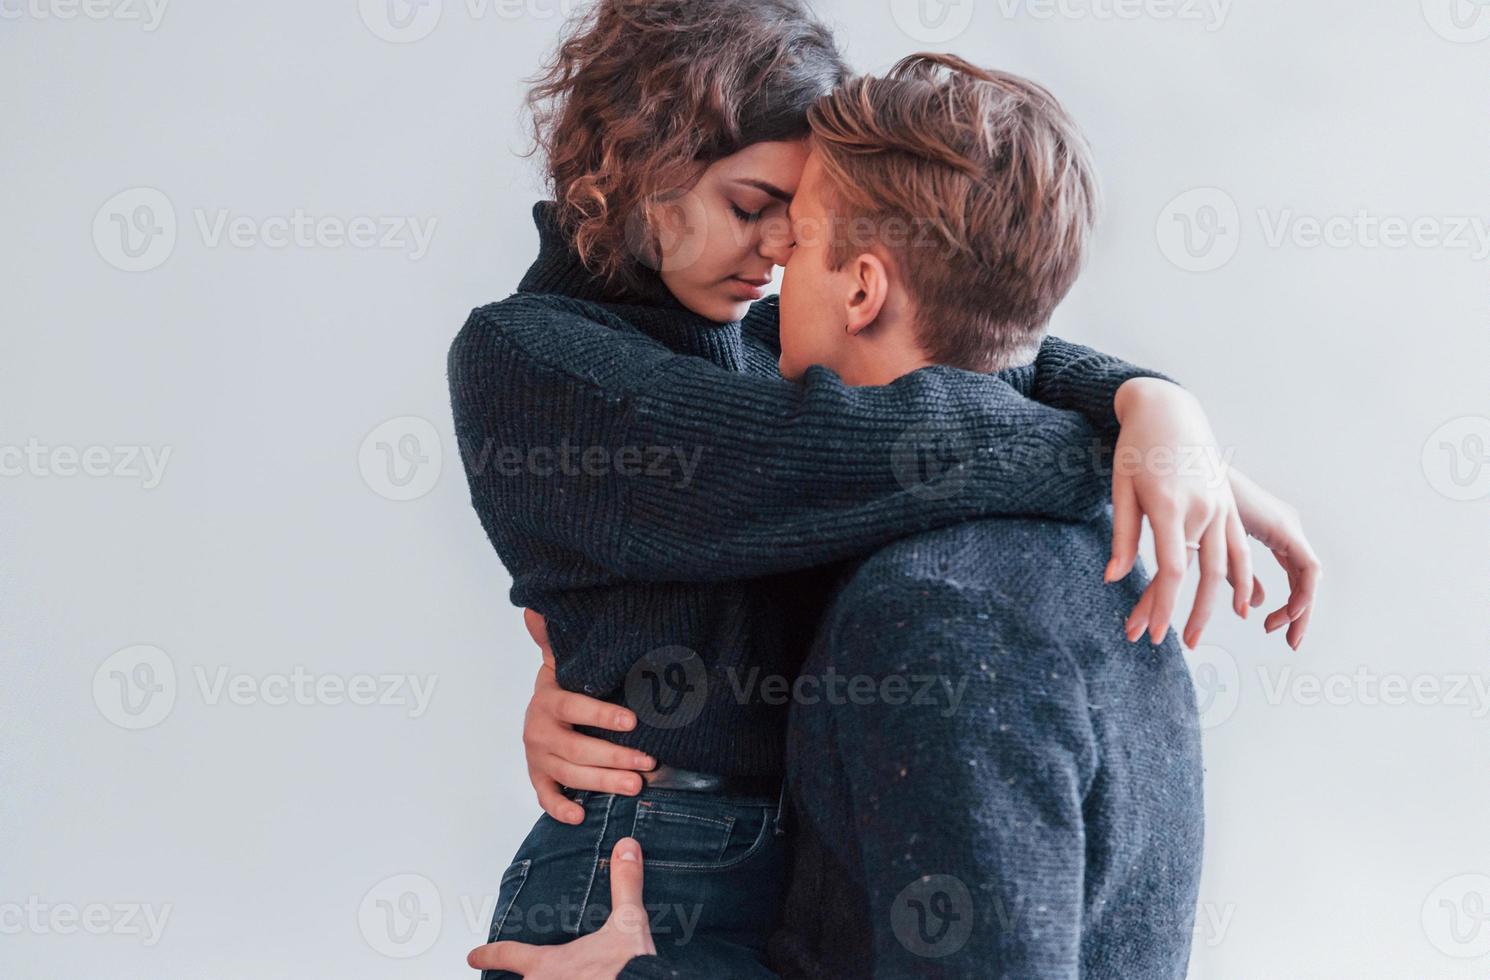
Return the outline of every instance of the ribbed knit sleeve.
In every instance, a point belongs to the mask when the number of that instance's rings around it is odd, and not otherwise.
[[[783,572],[863,554],[896,537],[978,516],[1023,514],[1075,519],[1091,516],[1105,499],[1106,485],[1092,459],[1100,438],[1081,416],[1029,401],[997,377],[941,367],[922,369],[883,387],[850,387],[824,368],[811,368],[801,384],[729,371],[698,357],[681,356],[608,320],[597,306],[554,296],[521,294],[473,312],[451,348],[448,366],[456,430],[476,509],[488,523],[495,515],[528,533],[576,549],[612,572],[634,581],[725,581]]]
[[[1042,343],[1036,358],[1031,398],[1053,407],[1076,411],[1095,427],[1105,441],[1111,443],[1116,440],[1120,428],[1114,407],[1117,390],[1123,383],[1136,378],[1152,378],[1173,382],[1170,378],[1160,373],[1135,366],[1113,356],[1048,335]]]

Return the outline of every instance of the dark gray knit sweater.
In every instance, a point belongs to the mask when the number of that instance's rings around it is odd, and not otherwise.
[[[771,945],[771,964],[787,980],[881,980],[914,977],[1007,980],[1181,980],[1185,976],[1201,866],[1203,812],[1200,734],[1193,686],[1173,633],[1158,646],[1124,641],[1122,623],[1148,582],[1142,571],[1105,587],[1100,578],[1111,539],[1107,517],[1086,523],[990,518],[897,541],[862,564],[832,604],[802,677],[819,679],[792,709],[788,754],[795,858],[781,926]],[[669,976],[672,972],[648,957],[626,976]]]
[[[535,208],[540,255],[511,298],[474,310],[448,352],[448,374],[459,449],[478,518],[514,580],[510,601],[546,616],[563,687],[632,706],[643,719],[636,732],[611,737],[677,767],[736,775],[779,776],[784,752],[785,706],[739,687],[751,668],[791,676],[811,636],[773,588],[751,580],[861,556],[901,536],[985,515],[1024,514],[1089,518],[1103,505],[1107,484],[1092,456],[1116,436],[1112,402],[1118,385],[1145,372],[1078,346],[1047,340],[1033,366],[995,376],[942,367],[922,369],[883,387],[850,388],[827,369],[813,367],[799,385],[777,374],[776,302],[757,303],[744,323],[718,324],[687,311],[659,285],[645,296],[613,296],[590,275],[553,225],[551,204]]]

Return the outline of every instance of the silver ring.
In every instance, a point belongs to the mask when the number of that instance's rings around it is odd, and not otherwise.
[[[1190,550],[1199,551],[1202,546],[1198,543],[1186,543],[1185,547]]]

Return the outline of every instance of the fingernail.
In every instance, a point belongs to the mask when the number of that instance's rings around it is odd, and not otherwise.
[[[619,844],[617,858],[621,861],[635,862],[638,860],[637,847],[635,841],[627,839],[623,841]]]
[[[615,726],[616,730],[629,731],[634,727],[634,720],[631,715],[624,713],[618,713],[615,720]]]
[[[653,759],[646,755],[638,755],[633,762],[633,767],[641,769],[650,769],[654,767],[655,763]]]

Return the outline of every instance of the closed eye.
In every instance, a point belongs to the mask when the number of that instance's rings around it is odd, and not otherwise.
[[[747,224],[751,224],[760,220],[764,212],[748,212],[734,204],[731,204],[731,209],[736,217],[741,221]]]

